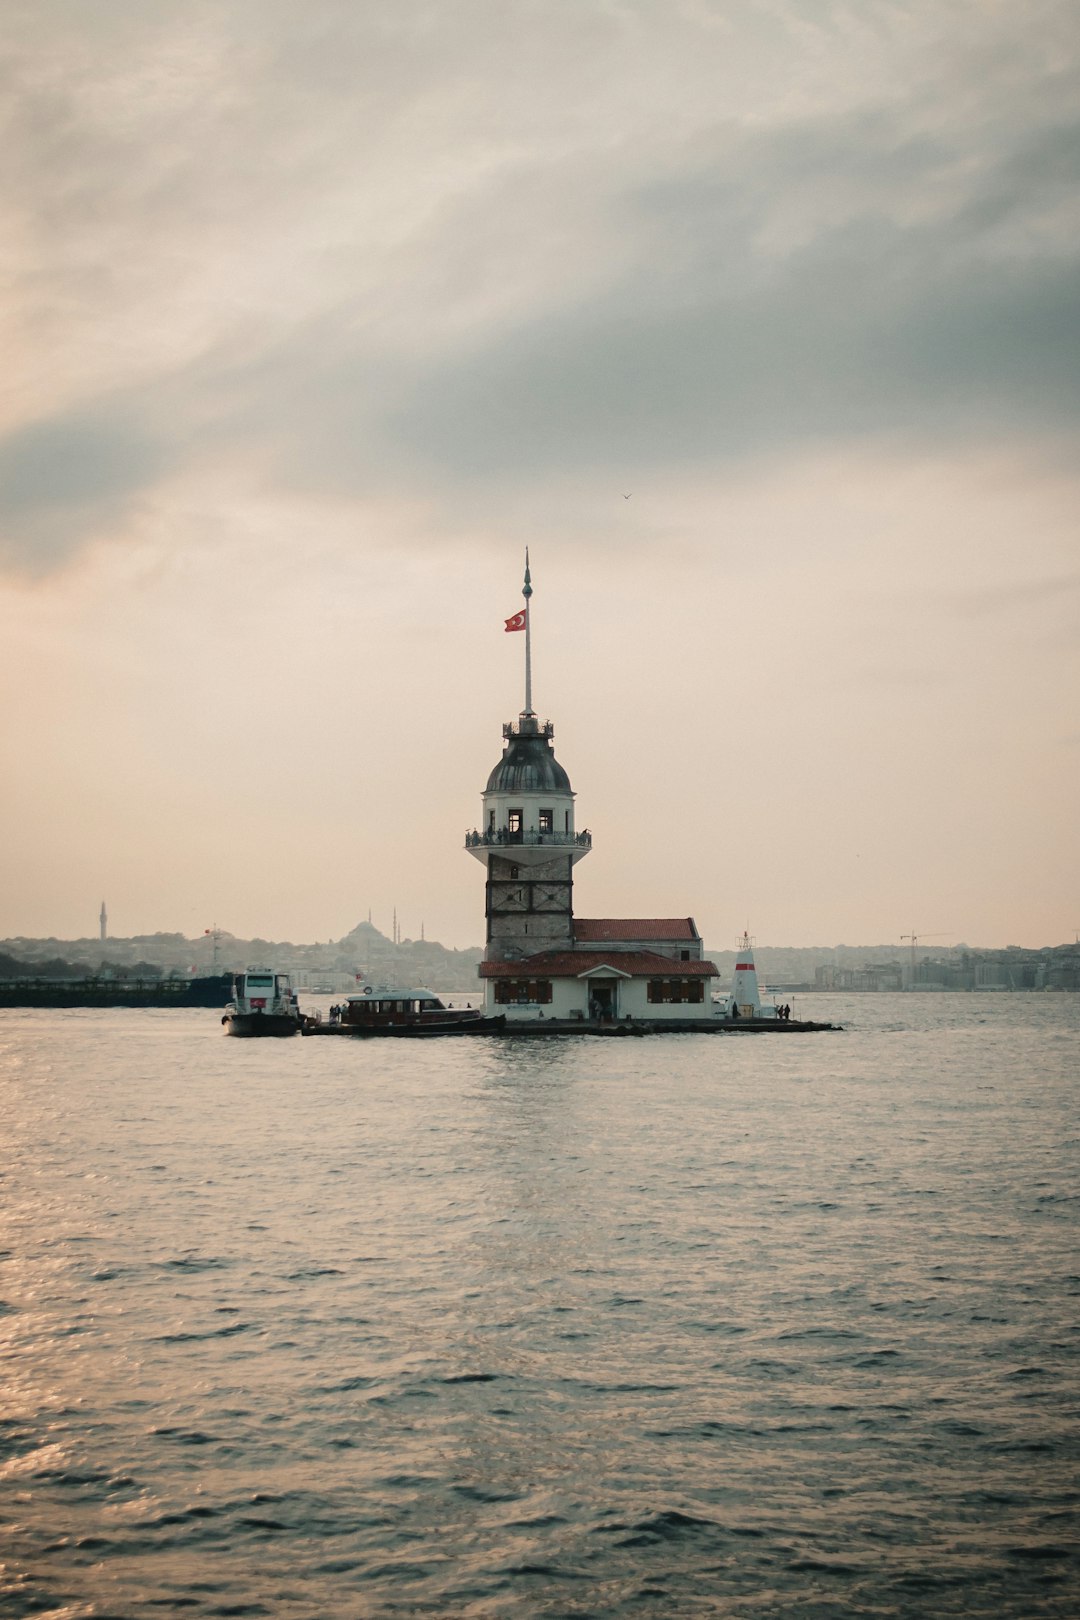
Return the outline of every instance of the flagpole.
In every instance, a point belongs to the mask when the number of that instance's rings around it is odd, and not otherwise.
[[[528,548],[526,548],[525,568],[523,594],[526,603],[525,622],[526,637],[525,652],[525,713],[532,716],[531,639],[531,605],[530,600],[532,593]]]

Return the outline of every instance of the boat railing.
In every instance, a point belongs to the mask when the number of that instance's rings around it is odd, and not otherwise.
[[[465,831],[465,848],[540,847],[566,848],[571,847],[592,849],[592,833],[587,829],[581,832],[538,831],[533,829],[512,830],[505,827],[493,829]]]

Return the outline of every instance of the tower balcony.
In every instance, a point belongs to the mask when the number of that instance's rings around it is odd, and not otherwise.
[[[581,832],[538,831],[533,829],[512,830],[506,827],[491,829],[466,831],[465,848],[482,856],[487,851],[501,852],[523,848],[571,849],[583,854],[592,849],[592,833],[587,829]]]
[[[523,713],[516,722],[508,722],[503,724],[502,733],[504,739],[509,740],[520,737],[538,737],[550,742],[554,734],[553,723],[549,720],[541,721],[533,714]]]

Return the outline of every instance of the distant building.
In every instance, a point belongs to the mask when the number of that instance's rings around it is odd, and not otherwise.
[[[106,905],[103,899],[101,906],[99,921],[100,935],[100,941],[104,942],[107,938],[107,929],[108,927]]]

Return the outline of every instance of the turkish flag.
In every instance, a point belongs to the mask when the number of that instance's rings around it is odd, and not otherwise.
[[[525,630],[527,621],[527,609],[522,609],[511,617],[505,620],[505,631],[509,632]]]

